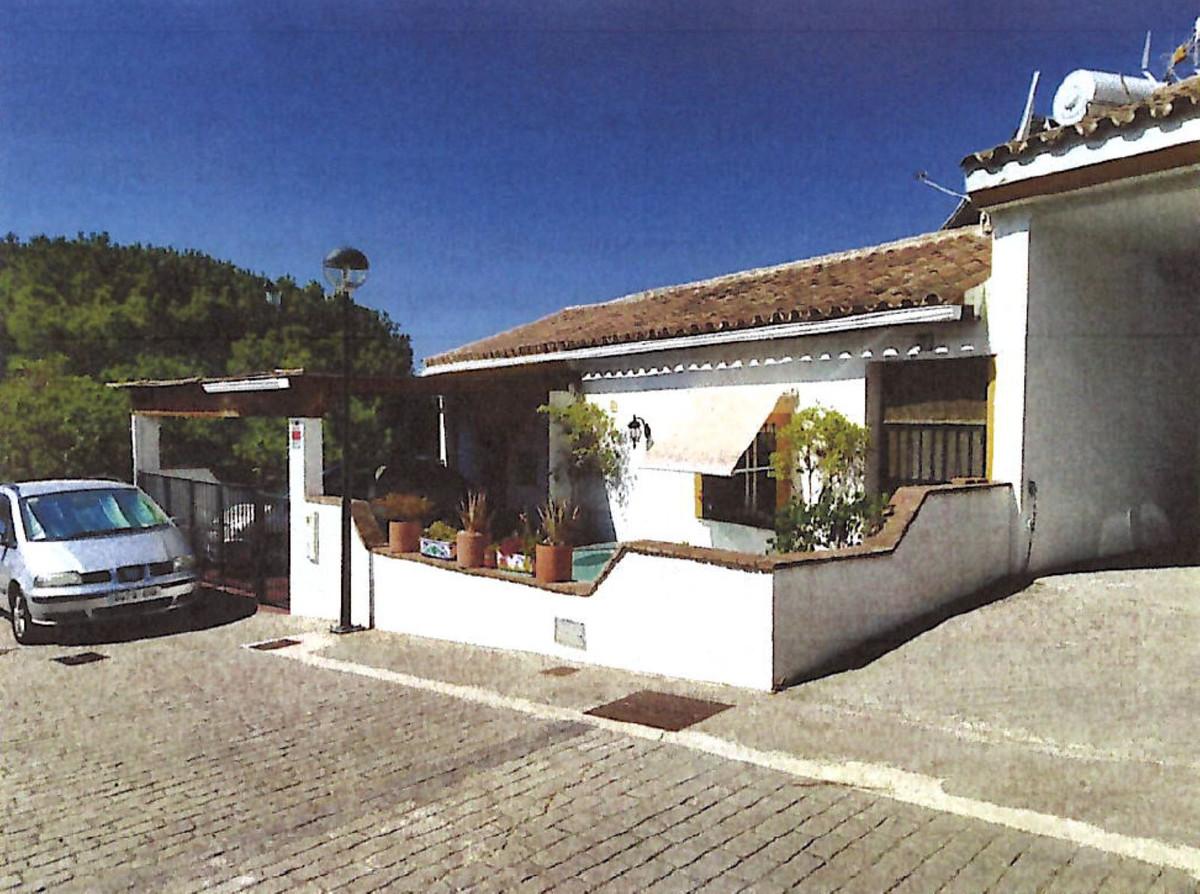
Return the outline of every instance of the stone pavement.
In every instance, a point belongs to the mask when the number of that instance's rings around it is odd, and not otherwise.
[[[1,637],[0,802],[3,819],[0,889],[128,890],[669,891],[1195,891],[1196,880],[1183,872],[976,820],[898,802],[874,792],[820,782],[581,722],[544,718],[377,679],[313,667],[279,653],[249,651],[242,644],[325,626],[270,613],[240,618],[218,601],[198,624],[167,622],[68,644],[16,649],[7,633]],[[590,669],[561,679],[537,673],[554,662],[368,632],[339,640],[331,653],[377,663],[398,659],[482,676],[524,677],[529,693],[595,703],[662,681]],[[711,687],[738,706],[699,725],[702,730],[739,712],[753,726],[758,706],[787,703],[780,698]],[[66,667],[50,659],[88,651],[104,654],[103,661]]]

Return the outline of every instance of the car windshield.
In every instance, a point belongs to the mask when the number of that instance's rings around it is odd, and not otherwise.
[[[55,492],[21,499],[22,515],[28,539],[32,541],[70,540],[152,528],[168,524],[169,520],[163,512],[148,496],[137,490],[129,488],[114,488]]]

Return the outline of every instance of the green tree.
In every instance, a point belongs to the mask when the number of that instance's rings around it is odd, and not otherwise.
[[[300,367],[317,372],[340,372],[340,309],[315,282],[302,286],[287,278],[276,281],[200,253],[139,245],[120,246],[103,233],[68,238],[39,236],[23,241],[10,234],[0,242],[0,386],[20,395],[29,418],[47,426],[47,440],[63,433],[51,423],[64,410],[63,395],[29,391],[29,376],[41,376],[57,390],[66,381],[94,386],[79,393],[99,395],[94,408],[102,415],[125,398],[102,386],[107,381],[248,373],[267,369]],[[267,420],[170,420],[164,429],[163,450],[166,464],[212,466],[230,480],[282,482],[286,453],[283,421]],[[353,311],[353,371],[361,375],[402,376],[412,372],[410,341],[385,314],[355,305]],[[356,465],[369,469],[389,460],[404,408],[377,399],[354,402]],[[128,456],[128,417],[118,427],[104,426],[109,456]],[[60,466],[40,459],[35,450],[20,466],[25,475],[59,474]],[[341,433],[331,424],[326,438],[332,463],[341,455]],[[18,434],[0,430],[0,456],[13,457]],[[271,307],[264,299],[268,289],[282,293],[281,307]],[[111,463],[121,476],[128,475],[128,464]],[[61,474],[84,474],[82,467],[61,469]],[[21,423],[27,434],[36,435],[37,427]],[[87,427],[80,417],[80,438]],[[36,365],[54,358],[50,367]]]
[[[11,362],[8,374],[0,382],[0,419],[5,419],[0,442],[0,479],[12,480],[60,477],[96,477],[127,478],[130,472],[129,409],[124,396],[87,377],[68,374],[66,358],[60,355],[41,360]]]

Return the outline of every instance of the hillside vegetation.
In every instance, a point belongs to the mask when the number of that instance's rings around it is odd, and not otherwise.
[[[340,371],[340,312],[315,281],[302,286],[289,279],[274,281],[198,252],[113,243],[106,234],[80,235],[73,239],[37,237],[24,241],[11,234],[0,243],[0,480],[69,476],[130,477],[129,405],[124,393],[105,387],[105,383],[133,379],[238,374],[284,367],[333,372]],[[227,480],[280,485],[286,472],[286,419],[172,420],[163,423],[163,466],[207,466]],[[409,375],[412,367],[410,341],[384,313],[354,305],[353,370],[372,375]],[[356,469],[374,469],[407,441],[405,421],[412,408],[356,399],[353,410]],[[335,425],[329,425],[326,438],[327,465],[339,462],[341,440]],[[282,294],[279,308],[265,301],[268,288]]]

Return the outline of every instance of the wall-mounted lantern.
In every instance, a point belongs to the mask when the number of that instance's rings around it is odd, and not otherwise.
[[[641,417],[635,414],[627,426],[631,443],[635,449],[638,445],[640,440],[644,437],[646,441],[647,449],[652,445],[652,437],[650,425]]]

